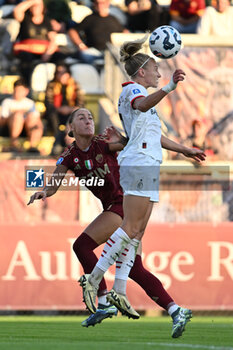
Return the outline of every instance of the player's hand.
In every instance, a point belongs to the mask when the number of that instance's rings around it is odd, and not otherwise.
[[[206,157],[206,155],[203,150],[202,150],[195,148],[190,148],[186,147],[184,151],[182,153],[187,157],[192,158],[198,162],[205,161]]]
[[[120,143],[122,138],[122,136],[120,132],[113,126],[109,127],[107,127],[104,131],[103,135],[106,143]]]
[[[46,198],[46,193],[45,191],[41,191],[39,192],[35,192],[30,198],[29,202],[26,204],[28,205],[32,204],[34,201],[35,200],[42,199],[44,201]]]
[[[163,91],[167,93],[167,94],[176,89],[177,85],[177,84],[179,81],[183,81],[185,78],[185,72],[183,70],[179,69],[177,69],[173,74],[173,76],[171,78],[169,83],[162,88]]]
[[[173,76],[173,80],[176,85],[179,81],[183,81],[185,78],[185,72],[183,70],[179,69],[178,69],[174,72]]]

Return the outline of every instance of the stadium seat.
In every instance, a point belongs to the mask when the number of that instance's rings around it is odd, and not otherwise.
[[[69,50],[73,50],[74,52],[75,48],[75,47],[70,38],[67,34],[62,33],[58,33],[56,34],[55,43],[60,47],[65,47],[69,49]]]
[[[91,14],[92,14],[92,10],[88,7],[83,5],[78,5],[75,1],[71,1],[69,4],[69,5],[71,9],[71,13],[73,21],[79,23],[87,16]]]
[[[56,67],[54,63],[39,63],[34,69],[32,73],[31,80],[31,87],[33,95],[36,95],[42,92],[45,92],[47,85],[48,81],[52,80],[54,76],[55,69]]]
[[[100,91],[104,91],[105,89],[105,69],[103,69],[105,68],[101,69],[100,74]]]
[[[90,94],[98,94],[102,92],[100,86],[100,78],[98,73],[96,69],[91,65],[87,64],[78,63],[70,66],[71,73],[74,79],[79,83],[81,88],[85,93]]]

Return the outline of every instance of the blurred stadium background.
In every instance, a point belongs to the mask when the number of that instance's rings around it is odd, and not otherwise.
[[[166,83],[171,72],[177,67],[182,68],[187,74],[186,82],[162,102],[158,108],[163,125],[163,132],[174,139],[189,144],[194,120],[212,124],[206,135],[208,157],[205,166],[198,166],[174,155],[164,152],[164,161],[161,171],[161,186],[160,203],[154,207],[153,213],[143,240],[143,257],[145,266],[159,277],[178,304],[203,312],[216,311],[231,314],[233,309],[232,289],[233,271],[233,194],[232,190],[233,168],[233,49],[232,40],[211,38],[206,39],[197,35],[182,35],[184,48],[175,59],[160,62],[161,86]],[[50,136],[44,136],[39,146],[41,155],[0,153],[0,231],[1,253],[0,276],[1,281],[0,296],[0,313],[54,312],[74,313],[85,310],[82,300],[81,291],[76,281],[83,272],[72,251],[72,243],[85,227],[101,210],[99,202],[87,191],[61,191],[44,202],[38,202],[27,208],[26,204],[32,192],[26,189],[25,169],[30,166],[36,169],[46,166],[54,166],[57,160],[53,157],[49,156],[54,138]],[[86,107],[91,109],[95,116],[98,130],[100,134],[108,124],[122,128],[117,114],[116,103],[124,76],[119,60],[117,49],[121,42],[141,34],[112,34],[112,43],[106,51],[104,68],[99,73],[92,67],[81,67],[80,73],[85,68],[85,76],[78,74],[78,79],[86,95]],[[134,282],[128,281],[128,296],[135,308],[150,313],[159,312],[159,308],[152,302]],[[13,82],[18,78],[13,75],[0,75],[0,96],[12,93]],[[43,112],[44,85],[38,84],[36,73],[32,85],[32,93],[37,102],[38,108]],[[105,275],[110,288],[113,280],[114,268]],[[9,141],[5,138],[0,138],[0,149]],[[26,141],[21,139],[22,145]],[[41,69],[47,69],[44,65]]]

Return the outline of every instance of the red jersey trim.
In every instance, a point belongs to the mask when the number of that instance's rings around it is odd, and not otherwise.
[[[131,102],[131,106],[133,109],[133,104],[136,99],[142,97],[146,97],[143,95],[139,95],[141,96],[136,96]]]
[[[135,84],[135,82],[131,81],[123,83],[122,82],[122,87],[124,87],[130,84]]]

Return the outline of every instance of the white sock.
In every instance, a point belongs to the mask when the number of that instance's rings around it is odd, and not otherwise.
[[[130,237],[126,234],[124,230],[120,228],[118,228],[111,236],[107,241],[105,245],[102,253],[96,265],[99,269],[103,270],[104,272],[107,271],[110,266],[114,264],[116,260],[129,242],[131,241]]]
[[[168,311],[168,313],[170,316],[180,307],[176,304],[174,304],[170,306],[167,311]]]
[[[108,301],[107,300],[107,294],[103,295],[102,295],[98,297],[98,304],[105,305],[106,306],[110,305]]]
[[[104,273],[107,271],[110,266],[114,264],[115,261],[119,256],[126,246],[130,241],[130,240],[129,236],[125,233],[125,231],[120,228],[118,228],[111,236],[107,241],[104,247],[102,254],[93,270],[88,279],[91,284],[95,286],[98,286],[103,277]]]
[[[121,253],[119,257],[116,261],[116,269],[114,286],[113,287],[116,292],[121,294],[126,295],[126,290],[127,280],[131,269],[134,263],[139,243],[139,240],[133,238],[130,242]]]

